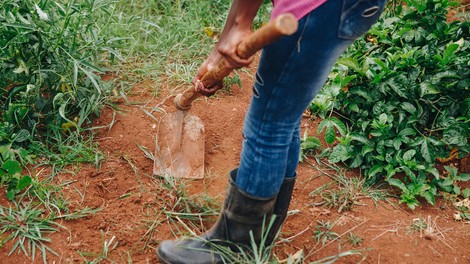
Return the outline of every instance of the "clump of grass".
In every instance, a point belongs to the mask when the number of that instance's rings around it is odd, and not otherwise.
[[[345,170],[333,165],[334,173],[333,175],[325,171],[322,173],[332,179],[332,181],[319,187],[310,193],[309,196],[315,199],[314,205],[322,205],[331,208],[338,208],[338,213],[347,210],[351,210],[354,206],[361,205],[360,201],[364,199],[371,199],[375,204],[380,200],[384,200],[388,197],[388,193],[385,190],[366,185],[365,180],[357,177],[349,177],[345,175]]]
[[[54,222],[50,217],[44,216],[43,210],[37,206],[33,206],[32,203],[17,203],[15,202],[13,207],[8,208],[0,207],[0,235],[9,234],[9,235],[2,239],[2,245],[12,240],[13,246],[8,255],[10,255],[17,250],[18,252],[22,252],[34,261],[37,250],[42,254],[43,263],[47,263],[47,252],[57,255],[58,254],[46,245],[51,240],[46,236],[49,234],[58,231],[57,227],[61,227],[58,223]]]
[[[410,226],[408,227],[408,231],[411,235],[415,232],[419,232],[421,238],[426,238],[424,239],[430,240],[437,239],[443,243],[447,246],[450,246],[445,242],[445,238],[444,234],[450,229],[441,229],[437,224],[437,217],[433,220],[430,215],[426,218],[419,217],[412,219]]]
[[[115,263],[113,260],[109,259],[109,254],[117,247],[118,243],[117,241],[115,242],[116,237],[112,235],[111,239],[107,240],[105,238],[105,234],[101,230],[102,246],[101,251],[97,253],[83,252],[79,251],[78,254],[85,260],[87,264],[96,264],[100,263],[104,261],[107,263]],[[93,258],[92,261],[88,259]]]
[[[176,179],[167,175],[165,178],[167,188],[170,188],[174,193],[175,198],[172,204],[167,204],[163,212],[166,216],[168,221],[173,224],[180,233],[179,223],[183,220],[194,230],[204,230],[204,222],[211,219],[219,214],[219,208],[218,203],[212,198],[202,193],[191,197],[187,192],[185,187],[185,183],[183,179]]]

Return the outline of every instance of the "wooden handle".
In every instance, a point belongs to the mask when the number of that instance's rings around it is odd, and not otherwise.
[[[284,36],[291,35],[297,31],[298,23],[297,19],[290,13],[280,15],[256,31],[238,45],[237,50],[238,55],[243,59],[247,59],[254,55],[257,51]],[[201,79],[201,81],[205,87],[211,87],[222,80],[229,75],[232,69],[228,67],[228,62],[223,58],[216,67],[204,75]],[[180,110],[188,110],[191,106],[192,102],[202,95],[193,88],[188,88],[183,93],[176,96],[175,103],[176,108]]]

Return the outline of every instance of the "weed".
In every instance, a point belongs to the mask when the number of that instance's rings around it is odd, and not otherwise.
[[[191,197],[188,195],[184,187],[184,184],[178,184],[178,187],[175,192],[176,198],[175,202],[162,212],[166,215],[168,221],[176,226],[175,224],[181,222],[181,220],[185,220],[187,224],[189,224],[193,230],[204,230],[204,222],[219,214],[218,206],[216,206],[217,202],[206,195],[202,194],[197,196]],[[179,228],[177,228],[177,229],[179,233]]]
[[[346,239],[347,239],[347,240],[350,244],[354,246],[358,246],[362,243],[363,239],[360,237],[351,232],[349,232],[349,234]]]
[[[470,221],[470,198],[465,198],[465,199],[454,202],[453,205],[457,210],[457,211],[454,215],[454,219],[458,221],[463,220]]]
[[[437,240],[439,241],[448,247],[452,249],[452,247],[446,242],[445,233],[451,229],[443,229],[438,226],[437,221],[438,216],[433,220],[430,215],[425,219],[421,217],[413,219],[409,227],[408,226],[408,231],[411,235],[415,232],[419,232],[420,238],[424,238],[428,240]]]
[[[10,235],[3,239],[2,244],[3,244],[11,240],[14,243],[9,254],[10,255],[16,250],[23,252],[27,256],[31,256],[34,262],[36,251],[41,251],[43,262],[47,263],[46,253],[50,252],[56,255],[58,254],[45,245],[51,240],[44,235],[58,231],[56,227],[62,227],[50,218],[43,215],[43,210],[38,207],[34,207],[31,203],[18,203],[14,202],[14,208],[8,208],[0,207],[0,235],[6,234],[9,231]]]
[[[272,257],[272,253],[273,245],[266,245],[266,240],[269,233],[275,220],[273,216],[269,222],[263,221],[262,228],[263,231],[260,238],[260,241],[255,241],[254,237],[252,232],[250,231],[250,245],[241,245],[228,241],[215,242],[207,241],[213,251],[220,255],[224,261],[224,263],[237,263],[246,264],[257,263],[255,264],[269,263]]]
[[[101,261],[106,261],[106,263],[115,263],[113,260],[109,259],[109,254],[117,247],[118,243],[117,240],[115,243],[114,241],[116,237],[112,236],[110,240],[105,240],[105,235],[101,230],[102,244],[102,248],[100,252],[99,253],[79,252],[81,251],[78,252],[80,256],[84,259],[87,264],[97,264],[103,262]],[[88,259],[92,257],[93,259],[91,260]]]
[[[314,232],[313,230],[314,235],[314,239],[323,246],[329,241],[332,240],[336,240],[339,236],[337,233],[332,231],[334,224],[331,224],[329,220],[328,221],[318,220]]]
[[[323,205],[329,208],[338,207],[338,214],[345,210],[351,210],[354,206],[361,205],[360,200],[370,198],[375,203],[380,200],[387,199],[388,194],[385,190],[365,185],[365,180],[357,177],[349,177],[345,175],[345,170],[335,166],[330,166],[333,168],[335,173],[332,175],[323,170],[323,172],[326,176],[330,177],[333,181],[319,187],[310,193],[309,196],[315,199],[320,197],[320,201],[316,201],[314,205]]]
[[[59,134],[62,132],[55,130],[51,130],[49,135],[50,139],[44,142],[36,141],[31,144],[30,148],[33,152],[37,153],[43,157],[37,165],[48,165],[52,166],[52,172],[51,176],[53,176],[60,171],[66,166],[72,164],[87,163],[91,163],[98,167],[105,156],[102,152],[97,149],[96,142],[93,141],[94,137],[90,133],[89,137],[78,132],[72,132],[65,138]]]
[[[304,158],[311,154],[315,151],[321,148],[321,141],[316,137],[308,136],[308,128],[304,133],[303,137],[301,139],[299,158],[300,163],[301,162],[305,159]]]
[[[7,160],[1,165],[0,170],[0,185],[7,184],[7,192],[6,197],[10,200],[14,200],[15,196],[25,189],[26,187],[30,185],[32,181],[31,177],[27,176],[21,176],[22,170],[18,161],[14,160]]]

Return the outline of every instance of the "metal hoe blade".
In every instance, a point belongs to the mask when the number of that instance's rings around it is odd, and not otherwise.
[[[185,178],[200,179],[204,177],[204,146],[205,134],[203,122],[196,116],[188,114],[187,111],[178,111],[174,113],[169,113],[163,117],[159,124],[156,142],[155,160],[154,165],[153,174],[158,176],[169,175],[178,178]]]

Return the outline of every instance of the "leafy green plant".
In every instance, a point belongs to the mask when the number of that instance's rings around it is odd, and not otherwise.
[[[0,185],[7,184],[7,192],[6,197],[10,200],[14,200],[15,196],[22,191],[31,184],[32,180],[30,176],[22,176],[21,174],[22,170],[19,161],[8,160],[1,165],[0,172]]]
[[[325,130],[325,139],[328,144],[338,143],[331,148],[328,157],[331,163],[345,163],[349,168],[359,168],[364,171],[367,184],[376,183],[384,180],[401,191],[401,201],[414,209],[419,203],[418,197],[424,198],[428,203],[433,204],[439,189],[459,195],[463,193],[457,185],[457,181],[468,181],[466,176],[456,178],[452,173],[440,173],[435,167],[436,159],[449,157],[452,150],[457,150],[459,158],[465,157],[470,151],[469,139],[470,133],[470,84],[468,76],[469,37],[469,23],[461,21],[446,22],[447,9],[457,3],[446,0],[428,0],[422,1],[406,0],[404,6],[398,5],[392,12],[386,13],[364,38],[358,39],[338,62],[333,71],[332,76],[310,107],[311,112],[323,118],[319,131]]]
[[[118,54],[113,48],[113,40],[105,38],[103,32],[108,24],[98,22],[104,14],[110,15],[112,8],[110,0],[67,1],[51,1],[43,0],[35,1],[5,0],[0,5],[0,79],[0,97],[2,108],[0,116],[0,149],[2,162],[10,159],[19,160],[23,165],[31,162],[33,157],[29,150],[32,143],[43,142],[46,148],[54,145],[55,141],[51,135],[58,135],[63,138],[67,138],[70,131],[81,131],[88,125],[92,116],[98,114],[99,109],[103,106],[105,96],[110,93],[110,85],[100,80],[106,69],[96,66],[113,60]]]

